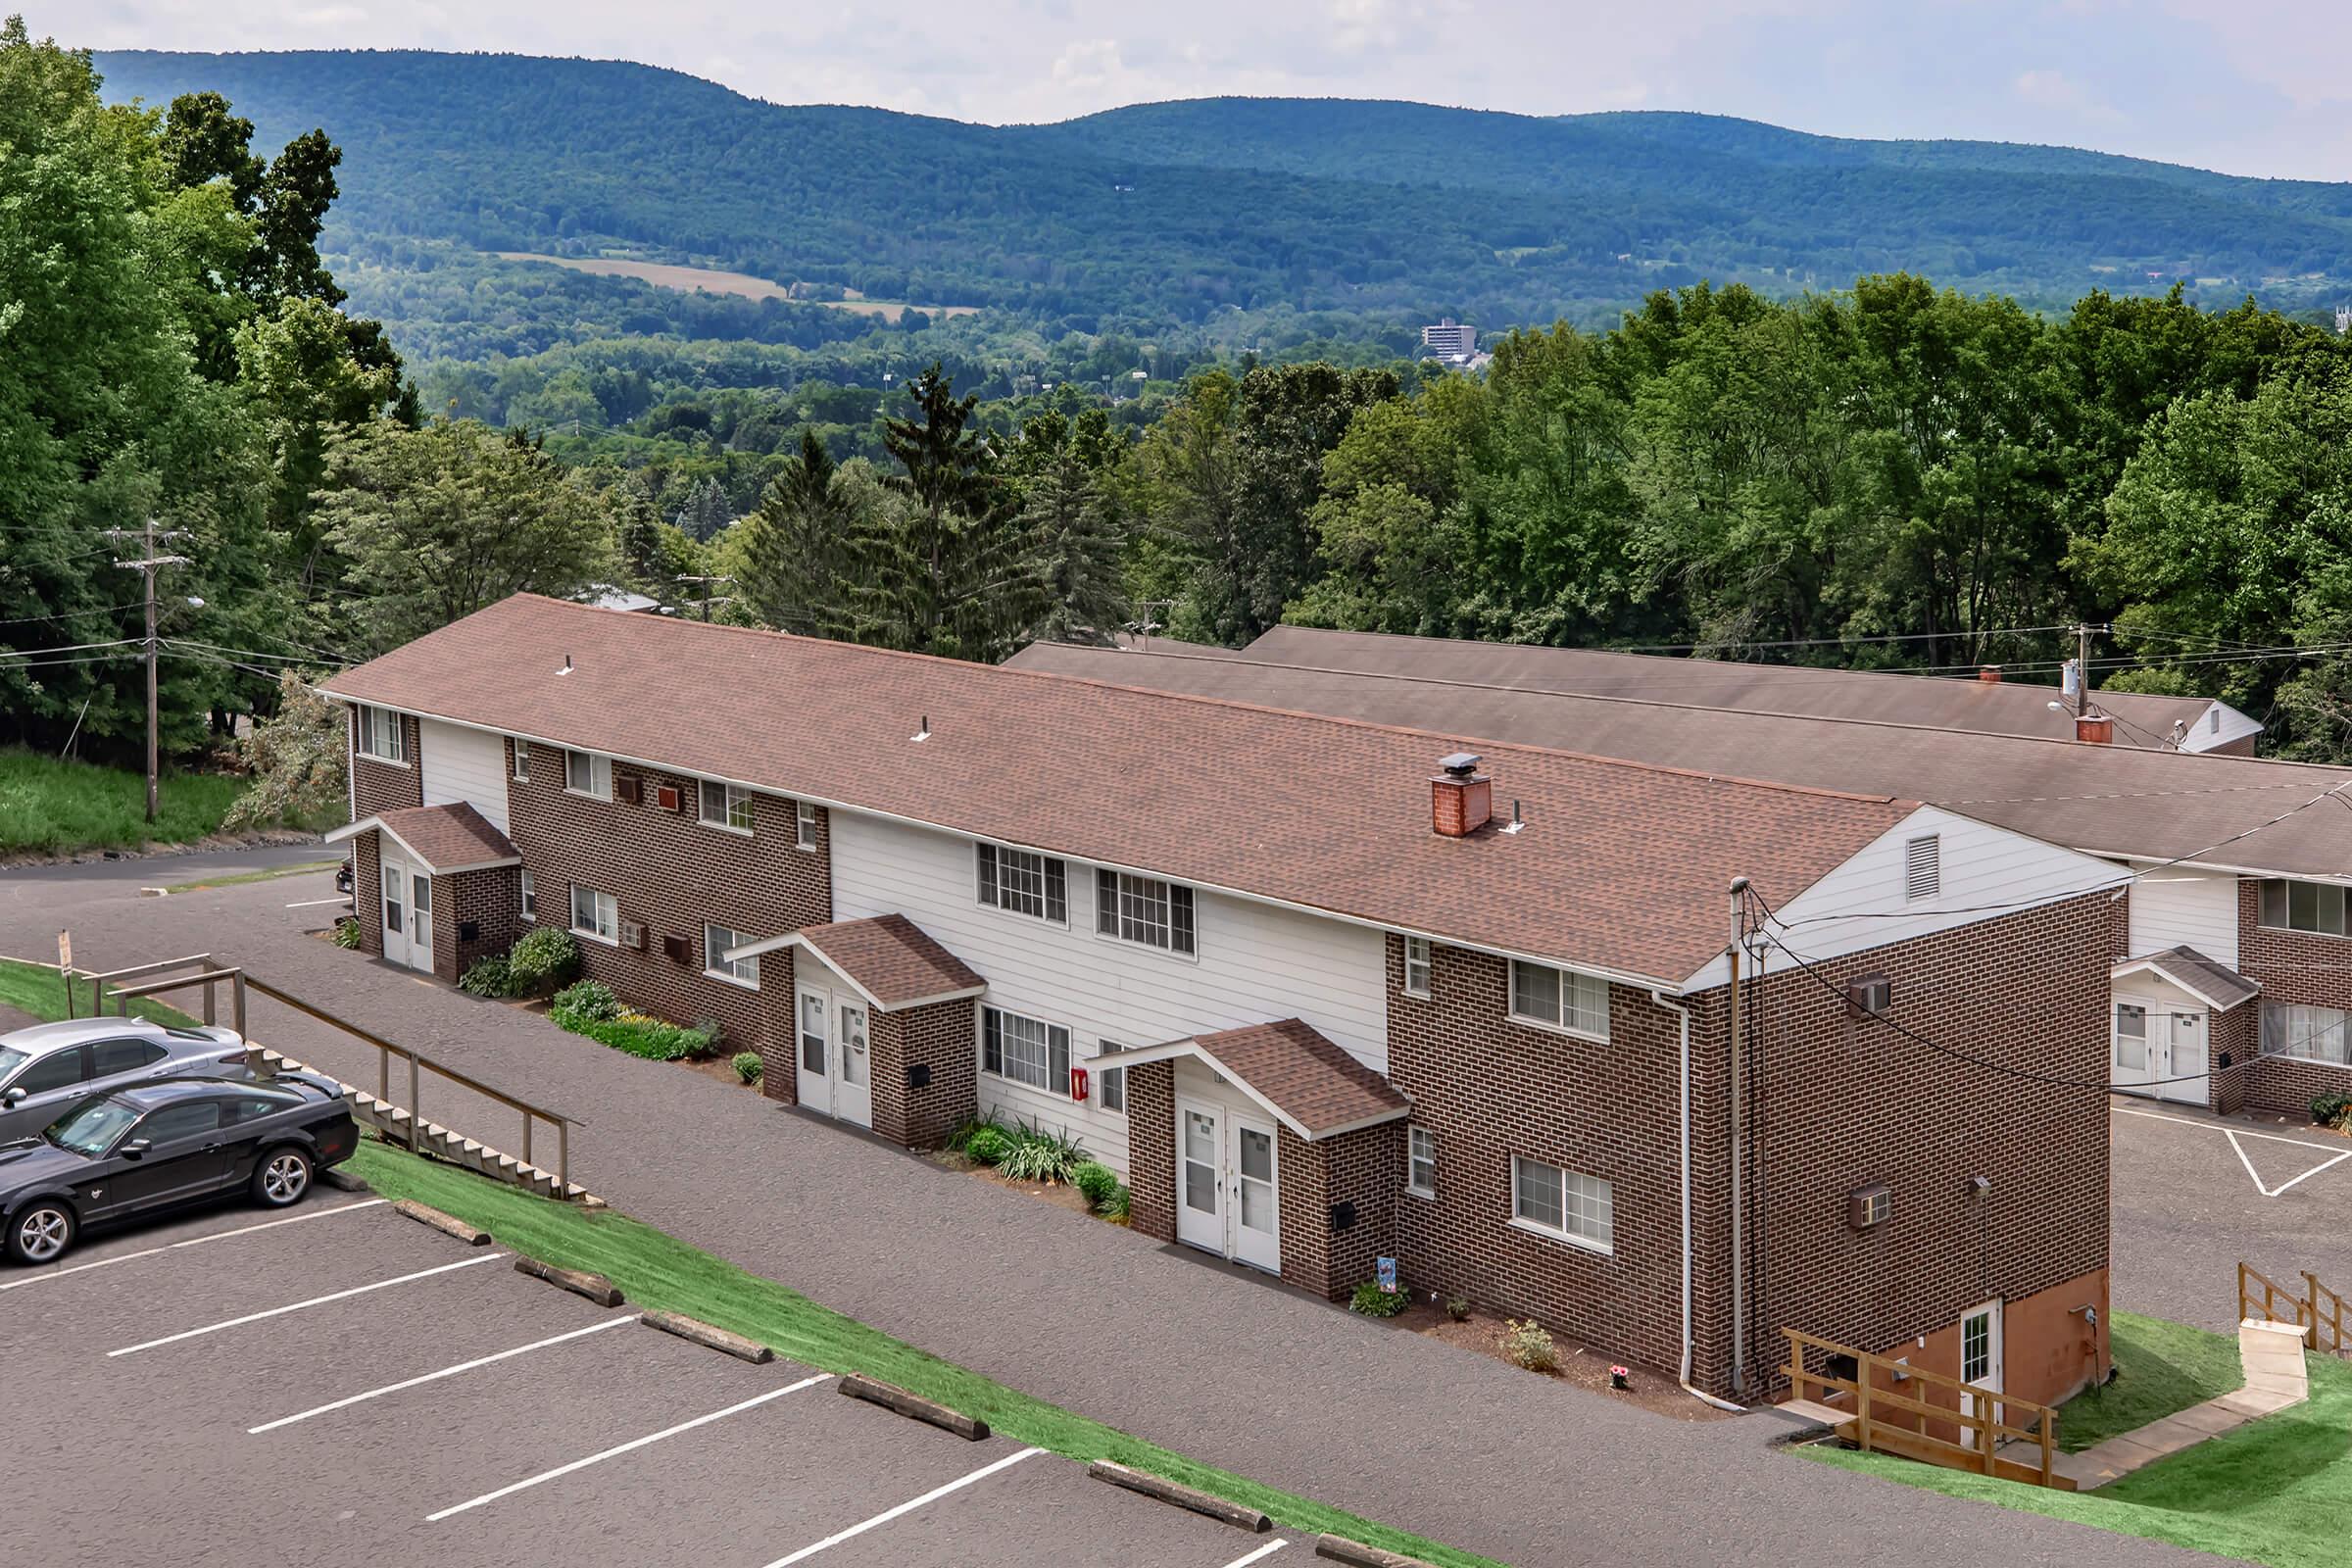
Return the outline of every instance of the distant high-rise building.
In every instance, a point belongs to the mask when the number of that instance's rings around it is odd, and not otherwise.
[[[1476,352],[1477,329],[1472,325],[1460,323],[1446,316],[1437,324],[1423,326],[1422,343],[1425,350],[1440,356],[1469,356]]]

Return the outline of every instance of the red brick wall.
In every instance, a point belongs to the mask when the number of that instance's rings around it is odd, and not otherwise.
[[[358,747],[358,722],[356,709],[347,716],[352,756],[351,767],[354,819],[422,806],[419,761],[420,728],[416,716],[402,714],[407,761],[405,766],[359,754]]]
[[[1375,1278],[1376,1260],[1394,1246],[1396,1199],[1403,1157],[1401,1123],[1388,1123],[1309,1144],[1278,1126],[1277,1172],[1282,1277],[1285,1281],[1335,1300],[1347,1298],[1356,1286]],[[1342,1232],[1333,1228],[1331,1208],[1342,1201],[1354,1204],[1353,1224]],[[1173,1113],[1165,1121],[1172,1139]]]
[[[774,1025],[752,1044],[730,1046],[729,1054],[745,1049],[756,1050],[763,1062],[760,1089],[766,1098],[788,1105],[797,1105],[797,1017],[794,985],[796,952],[787,948],[762,956],[761,985]]]
[[[1130,1135],[1130,1226],[1135,1232],[1171,1244],[1175,1239],[1174,1063],[1161,1061],[1125,1069]]]
[[[379,957],[383,954],[380,857],[381,833],[369,831],[359,835],[351,841],[354,869],[354,912],[358,920],[361,939],[361,951]]]
[[[873,1046],[873,1130],[881,1136],[913,1149],[943,1146],[958,1125],[976,1114],[976,1003],[970,999],[871,1015]],[[930,1069],[925,1088],[910,1087],[908,1069],[918,1064]]]
[[[2352,1067],[2280,1055],[2263,1056],[2259,1054],[2258,1013],[2262,1001],[2352,1010],[2352,939],[2265,927],[2260,922],[2260,883],[2251,877],[2239,879],[2239,971],[2263,986],[2263,997],[2239,1009],[2256,1014],[2245,1048],[2254,1064],[2242,1076],[2242,1108],[2300,1116],[2308,1115],[2311,1099],[2324,1095],[2352,1095]]]
[[[474,869],[433,878],[433,953],[435,973],[454,983],[481,957],[507,953],[523,929],[519,913],[519,876],[515,866]],[[477,932],[470,941],[462,937],[461,928],[467,922],[473,922]]]
[[[603,802],[565,793],[561,753],[535,748],[528,782],[509,780],[510,835],[533,873],[538,924],[568,926],[570,887],[574,882],[612,895],[620,917],[647,927],[642,953],[581,938],[583,970],[646,1011],[686,1024],[713,1018],[724,1027],[726,1053],[758,1049],[770,1037],[790,1041],[793,1009],[790,964],[774,954],[761,956],[761,988],[754,990],[704,974],[703,924],[707,919],[764,938],[830,919],[828,824],[820,810],[815,850],[796,849],[794,802],[770,796],[754,796],[754,833],[747,838],[697,821],[695,780],[613,762],[614,799]],[[678,787],[682,808],[666,811],[655,804],[657,784]],[[630,777],[644,781],[644,805],[619,799],[620,784]],[[684,936],[689,959],[676,963],[663,951],[664,937]],[[788,1072],[769,1080],[768,1094],[790,1096],[794,1084]]]

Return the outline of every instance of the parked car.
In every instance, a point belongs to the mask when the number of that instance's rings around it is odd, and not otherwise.
[[[9,1258],[24,1263],[50,1263],[68,1251],[85,1229],[116,1225],[156,1211],[241,1190],[266,1208],[289,1207],[308,1194],[317,1171],[347,1159],[357,1148],[358,1132],[340,1084],[310,1073],[285,1073],[270,1079],[177,1078],[147,1082],[85,1098],[36,1137],[0,1145],[0,1230]]]
[[[252,1076],[245,1042],[231,1029],[210,1026],[176,1028],[142,1019],[98,1017],[34,1025],[0,1036],[0,1143],[34,1136],[88,1095],[172,1075]]]

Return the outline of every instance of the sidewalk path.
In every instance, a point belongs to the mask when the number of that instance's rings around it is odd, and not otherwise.
[[[1209,1463],[1522,1567],[1904,1562],[1907,1568],[1978,1568],[1988,1557],[2087,1567],[2204,1560],[2172,1548],[1908,1489],[1772,1451],[1779,1418],[1673,1423],[1433,1341],[1354,1317],[1290,1290],[994,1188],[702,1075],[603,1049],[513,1008],[479,1002],[303,934],[332,909],[285,907],[331,892],[325,873],[145,901],[130,877],[0,878],[0,954],[51,956],[59,924],[71,923],[78,961],[101,967],[206,950],[396,1039],[588,1123],[572,1144],[573,1177],[622,1210],[943,1357]],[[256,1005],[249,1023],[256,1038],[359,1083],[372,1081],[373,1059],[286,1009]],[[514,1140],[514,1112],[427,1095],[427,1114],[504,1148]]]

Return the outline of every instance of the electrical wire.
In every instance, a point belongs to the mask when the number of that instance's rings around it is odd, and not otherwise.
[[[40,656],[144,645],[144,639],[127,638],[111,641],[20,650],[0,650],[0,661],[26,659]]]
[[[1712,642],[1667,645],[1615,645],[1599,651],[1633,653],[1681,653],[1738,649],[1773,649],[1867,645],[2003,636],[2016,636],[2075,631],[2074,624],[2060,625],[1984,628],[1938,633],[1875,634],[1821,638],[1761,641],[1727,639]]]

